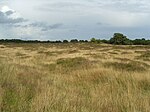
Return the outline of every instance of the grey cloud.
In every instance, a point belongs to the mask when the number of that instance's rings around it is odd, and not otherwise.
[[[36,22],[26,25],[22,26],[25,27],[34,27],[41,28],[41,31],[46,31],[54,29],[56,29],[60,28],[63,24],[62,23],[58,23],[51,25],[47,25],[46,23],[40,22]]]
[[[57,1],[52,0],[38,6],[35,8],[42,12],[43,11],[45,11],[49,13],[66,13],[70,14],[74,13],[76,15],[83,15],[89,13],[96,13],[94,12],[99,11],[99,14],[102,11],[119,12],[125,12],[134,14],[138,13],[139,14],[144,13],[149,14],[150,12],[150,4],[149,0],[81,0],[83,1],[79,0],[74,1],[70,0],[71,1],[67,0],[60,1],[62,0],[55,0]]]
[[[29,24],[30,27],[37,27],[41,28],[41,31],[46,31],[54,29],[56,29],[60,28],[63,24],[61,23],[57,23],[52,25],[48,25],[45,23],[36,22],[36,23]]]
[[[108,5],[110,6],[106,6],[112,9],[110,10],[118,10],[119,9],[121,11],[126,11],[132,13],[130,12],[139,13],[149,13],[149,9],[147,9],[145,4],[135,3],[129,3],[126,2],[122,3],[115,3],[110,5],[112,6]]]
[[[97,22],[99,23],[95,23],[100,26],[104,24],[100,22]]]
[[[48,26],[48,29],[55,29],[59,28],[64,24],[60,23],[56,23],[58,24],[55,24]]]
[[[27,25],[22,25],[16,24],[18,25],[10,25],[8,26],[19,28],[17,27],[26,28],[29,26]]]
[[[13,18],[14,15],[18,13],[14,11],[10,9],[11,10],[5,11],[7,12],[0,11],[0,24],[4,24],[10,27],[14,27],[16,28],[20,27],[21,28],[30,28],[28,27],[32,28],[32,27],[41,29],[41,31],[46,31],[54,29],[56,29],[60,28],[63,24],[61,23],[57,23],[50,25],[45,22],[32,22],[29,20],[27,20],[21,17],[17,17]]]
[[[11,15],[15,12],[11,11],[4,12],[0,11],[0,24],[14,24],[24,22],[28,20],[24,20],[26,19],[20,17],[18,18],[13,18],[9,16]]]
[[[13,11],[8,11],[4,13],[9,16],[10,15],[14,13]]]
[[[118,11],[123,11],[128,12],[132,13],[130,12],[137,13],[150,13],[150,12],[149,8],[150,4],[149,0],[129,0],[131,1],[127,0],[129,1],[125,0],[104,0],[106,1],[98,0],[93,1],[99,5],[96,5],[100,8],[104,8],[105,10],[107,7],[107,10]]]
[[[88,7],[87,4],[85,4],[78,2],[73,2],[69,1],[71,2],[65,1],[60,1],[62,2],[59,1],[55,1],[57,2],[47,3],[37,7],[37,9],[39,9],[41,11],[50,11],[54,12],[52,11],[56,12],[54,11],[61,12],[65,11],[69,12],[70,11],[71,12],[76,11],[81,9],[81,7],[84,8],[82,7],[87,8]]]
[[[30,24],[27,26],[38,27],[45,27],[47,25],[45,23],[39,22],[35,22]]]
[[[42,32],[43,31],[47,31],[60,28],[60,27],[64,25],[62,23],[58,23],[50,25],[45,24],[47,23],[39,22],[35,22],[33,23],[32,23],[24,25],[13,25],[13,27],[19,27],[24,28],[31,27],[40,28]]]
[[[54,2],[56,3],[47,4],[47,6],[52,6],[54,9],[54,7],[57,8],[67,8],[65,7],[69,8],[73,8],[83,6],[81,3],[77,3],[69,2]]]

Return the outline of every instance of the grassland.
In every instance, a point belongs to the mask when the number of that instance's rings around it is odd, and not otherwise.
[[[0,44],[0,112],[150,112],[150,46],[116,46],[100,44],[81,43],[71,44],[72,43],[64,44],[21,44]]]

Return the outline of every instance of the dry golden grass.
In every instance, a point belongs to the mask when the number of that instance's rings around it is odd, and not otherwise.
[[[116,46],[85,43],[86,44],[71,44],[6,44],[0,45],[0,112],[150,112],[150,56],[149,52],[150,50],[150,46]]]

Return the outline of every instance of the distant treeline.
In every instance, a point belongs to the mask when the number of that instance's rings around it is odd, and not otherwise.
[[[89,43],[87,42],[94,43],[104,43],[118,45],[150,45],[150,40],[146,40],[145,38],[140,39],[136,39],[132,40],[123,35],[124,34],[119,33],[115,33],[112,38],[108,39],[110,40],[103,39],[99,39],[93,38],[90,40],[83,40],[73,39],[69,41],[70,40],[62,40],[64,41],[58,40],[54,41],[46,40],[48,41],[33,40],[29,40],[13,39],[2,39],[1,38],[0,43]]]
[[[90,41],[94,43],[104,43],[118,45],[150,45],[150,40],[146,40],[145,38],[140,39],[136,39],[132,40],[128,38],[124,35],[120,33],[115,33],[111,39],[109,40],[105,40],[104,38],[104,40],[92,38]]]
[[[61,41],[61,40],[52,41],[48,40],[47,41],[33,40],[28,40],[14,39],[0,39],[0,43],[72,43],[85,42],[91,42],[87,40],[81,40],[73,39],[69,41],[70,40],[65,40]]]

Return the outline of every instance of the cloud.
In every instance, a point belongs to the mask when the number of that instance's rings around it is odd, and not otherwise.
[[[85,23],[85,21],[89,21],[90,22],[86,24],[88,24],[94,21],[97,22],[99,21],[108,25],[116,27],[126,27],[143,26],[147,25],[147,22],[149,25],[148,19],[150,16],[150,4],[149,0],[127,0],[129,1],[121,0],[75,0],[77,1],[69,0],[52,0],[50,1],[42,2],[36,6],[35,6],[37,11],[38,8],[38,11],[36,12],[42,13],[40,14],[44,13],[48,20],[46,21],[57,21],[61,20],[64,23],[79,24],[81,25]]]
[[[46,31],[54,29],[57,29],[61,27],[62,26],[64,25],[62,23],[58,23],[56,24],[55,24],[47,26],[42,26],[44,27],[40,30],[42,31]]]
[[[75,0],[77,1],[69,0],[62,0],[64,1],[60,0],[53,0],[46,2],[47,3],[43,2],[44,3],[46,3],[39,6],[40,11],[41,10],[48,11],[70,11],[81,10],[79,11],[91,10],[91,11],[96,8],[96,9],[100,10],[102,9],[112,11],[112,10],[115,11],[119,12],[122,11],[133,13],[150,13],[149,6],[150,8],[150,4],[149,0],[127,0],[129,1],[123,0]]]
[[[42,22],[32,22],[34,23],[30,23],[25,25],[14,25],[14,27],[18,28],[16,27],[27,28],[31,27],[34,28],[38,28],[42,30],[40,31],[47,31],[55,29],[58,29],[62,26],[64,25],[62,23],[58,23],[50,25],[47,24]]]
[[[150,7],[149,9],[150,4],[149,0],[127,0],[129,1],[121,0],[109,0],[103,1],[99,0],[99,1],[96,0],[99,5],[99,7],[106,8],[107,8],[107,10],[117,11],[117,12],[119,11],[120,13],[120,11],[132,13],[150,13],[150,9],[149,11]]]
[[[6,24],[10,26],[10,27],[14,27],[19,28],[17,27],[24,28],[30,28],[28,27],[34,28],[38,28],[42,30],[40,31],[48,31],[53,29],[57,29],[61,27],[63,24],[61,23],[57,23],[50,25],[46,24],[48,23],[40,22],[32,22],[28,20],[21,17],[20,16],[17,12],[11,9],[7,6],[3,6],[0,12],[0,24]]]
[[[8,16],[9,16],[13,14],[14,12],[10,10],[4,13]]]
[[[0,11],[0,24],[13,24],[20,23],[28,21],[27,20],[21,17],[19,17],[19,15],[14,11],[10,9],[6,6],[2,7],[2,9]]]
[[[68,10],[72,11],[78,9],[80,9],[82,7],[86,7],[86,4],[84,4],[76,2],[68,1],[70,2],[66,1],[63,1],[59,2],[61,1],[57,1],[55,2],[43,4],[44,7],[39,7],[39,10],[50,11],[70,11]]]
[[[18,34],[21,33],[27,34],[23,32],[25,29],[28,34],[29,30],[31,34],[30,37],[35,36],[34,30],[36,30],[37,38],[41,35],[50,38],[54,38],[58,39],[63,38],[80,38],[97,37],[110,37],[114,32],[118,32],[120,31],[126,34],[135,36],[139,36],[143,35],[149,37],[148,30],[150,26],[149,20],[150,16],[150,4],[149,0],[8,0],[4,3],[7,0],[0,0],[0,7],[6,5],[11,6],[14,10],[7,7],[3,7],[3,12],[1,9],[1,14],[0,18],[1,22],[5,15],[5,25],[3,20],[0,24],[1,29],[4,29],[4,25],[9,26],[5,29],[14,28],[14,30],[18,30]],[[6,22],[6,20],[13,19],[17,19],[22,18],[23,20],[28,19],[28,21],[24,22],[21,20],[15,20],[15,22]],[[18,16],[18,11],[22,16]],[[1,6],[1,1],[3,1],[3,3]]]

